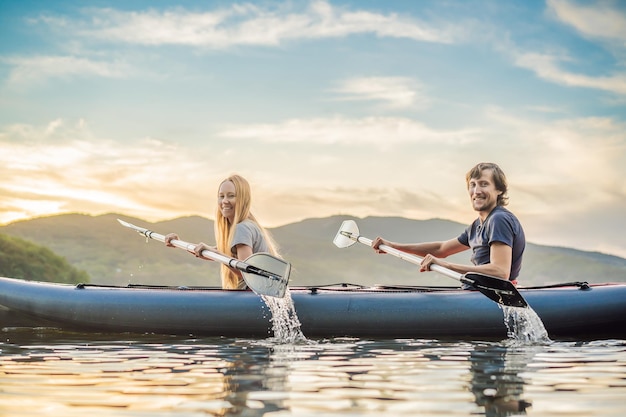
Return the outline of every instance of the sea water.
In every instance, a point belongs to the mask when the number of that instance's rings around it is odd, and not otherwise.
[[[0,328],[0,415],[27,417],[61,416],[66,417],[166,417],[173,416],[196,417],[315,417],[378,416],[411,417],[500,417],[517,416],[540,417],[620,417],[626,414],[626,340],[556,341],[548,345],[512,345],[507,341],[452,341],[429,339],[392,339],[344,338],[316,339],[315,343],[277,344],[264,339],[125,334],[76,333],[47,328],[4,328]]]

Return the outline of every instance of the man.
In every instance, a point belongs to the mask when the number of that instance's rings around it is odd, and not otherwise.
[[[462,274],[472,272],[497,277],[517,284],[517,278],[521,270],[522,258],[525,247],[525,237],[523,229],[517,217],[504,207],[508,202],[508,187],[505,174],[495,163],[479,163],[466,174],[466,182],[472,206],[478,213],[478,218],[458,237],[445,241],[409,244],[402,244],[388,241],[379,237],[372,242],[372,247],[379,253],[385,253],[378,248],[382,244],[423,257],[420,271],[427,271],[433,263]],[[468,249],[472,249],[471,265],[457,264],[445,261],[443,258]]]

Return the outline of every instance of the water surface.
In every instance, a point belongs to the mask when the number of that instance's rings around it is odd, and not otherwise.
[[[270,339],[200,338],[129,334],[84,334],[48,329],[4,328],[0,334],[0,415],[7,416],[212,416],[344,416],[348,415],[493,416],[521,415],[540,416],[623,416],[626,410],[626,340],[555,342],[543,345],[525,345],[510,341],[450,341],[417,339],[385,340],[349,339],[309,340],[293,344],[278,344]]]

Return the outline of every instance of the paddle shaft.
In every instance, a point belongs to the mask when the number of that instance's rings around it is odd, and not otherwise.
[[[246,273],[250,273],[260,275],[276,281],[282,281],[282,277],[278,276],[275,274],[248,264],[237,259],[226,256],[222,254],[205,249],[200,253],[204,257],[219,262]],[[131,228],[151,239],[156,240],[161,242],[165,242],[165,236],[145,228],[139,227],[126,222],[120,221],[120,223],[127,227]],[[171,245],[189,252],[193,253],[197,245],[180,240],[174,239],[170,241]]]
[[[423,258],[416,255],[411,254],[398,250],[387,245],[380,245],[379,249],[389,254],[417,265],[421,265]],[[464,282],[463,275],[442,266],[435,264],[430,264],[430,270],[437,272],[459,281]],[[346,232],[341,233],[347,237],[365,245],[372,246],[372,240],[362,236],[354,236],[353,234]]]
[[[201,253],[202,256],[209,259],[220,262],[226,265],[245,272],[252,272],[250,269],[250,265],[236,259],[205,249]],[[189,252],[193,253],[197,245],[180,240],[172,239],[170,242],[171,245]],[[165,236],[147,229],[143,234],[147,237],[161,242],[165,242]]]
[[[430,264],[429,269],[437,272],[468,285],[477,290],[499,304],[516,307],[528,307],[528,304],[510,281],[499,278],[478,273],[471,273],[461,274],[437,264]],[[356,223],[351,220],[347,220],[342,223],[341,227],[334,240],[335,245],[341,248],[350,246],[356,242],[372,247],[373,240],[360,236]],[[378,249],[399,258],[420,266],[424,258],[394,248],[387,245],[380,245]]]

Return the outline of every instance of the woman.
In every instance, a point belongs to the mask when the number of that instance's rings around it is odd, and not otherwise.
[[[223,254],[243,261],[254,253],[263,252],[278,256],[277,246],[269,234],[258,222],[250,210],[251,206],[251,191],[249,183],[242,177],[238,175],[232,175],[220,183],[218,191],[218,203],[216,212],[215,231],[216,247],[212,247],[202,242],[198,243],[194,250],[194,254],[199,257],[204,250],[208,250]],[[221,271],[222,288],[243,290],[247,288],[240,271],[222,264]],[[165,244],[171,247],[170,241],[179,237],[175,234],[171,233],[165,236]]]

